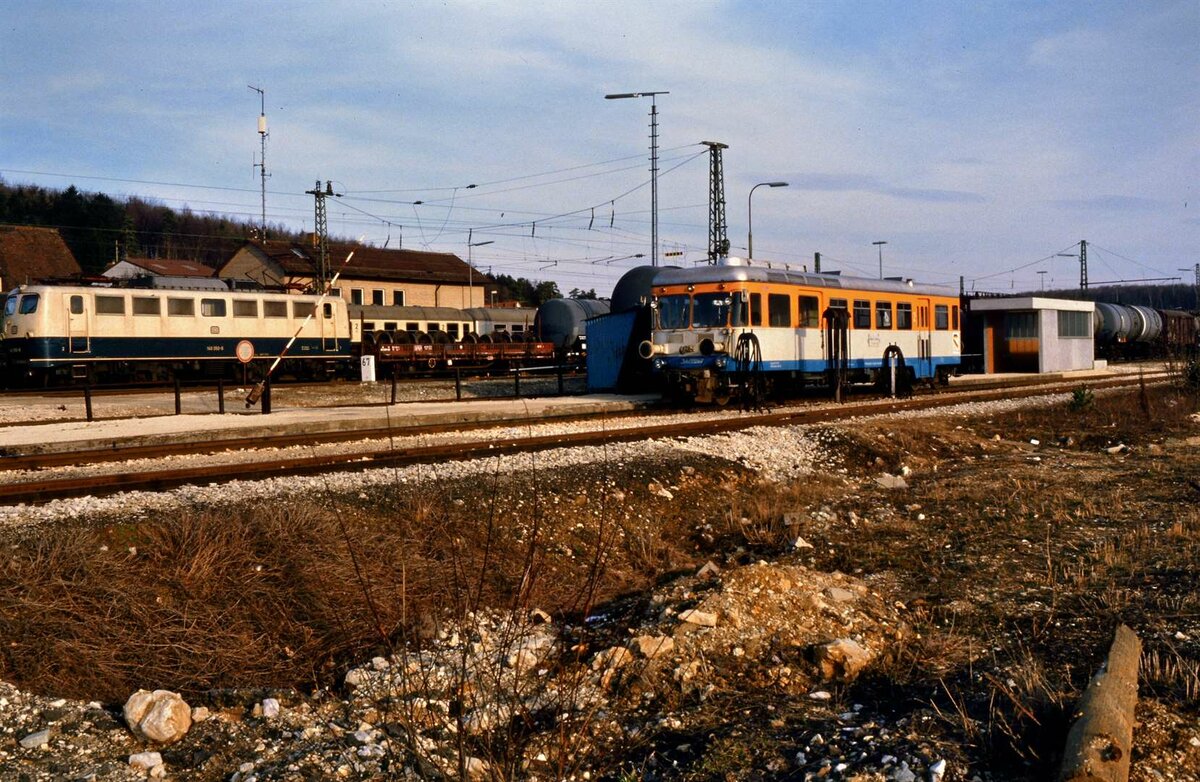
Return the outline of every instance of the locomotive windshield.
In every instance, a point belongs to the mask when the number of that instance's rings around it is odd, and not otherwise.
[[[696,328],[704,328],[723,327],[728,325],[729,313],[734,300],[724,293],[703,293],[694,295],[692,325]]]
[[[32,314],[36,312],[40,298],[39,294],[26,294],[21,297],[19,310],[20,314]]]
[[[658,316],[658,325],[660,329],[687,329],[689,317],[689,296],[685,294],[676,294],[659,297],[657,310]]]
[[[17,304],[18,297],[15,293],[6,298],[4,309],[4,317],[10,317],[15,313]]]

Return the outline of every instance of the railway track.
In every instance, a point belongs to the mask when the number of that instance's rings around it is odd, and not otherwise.
[[[515,437],[487,438],[427,445],[379,447],[347,453],[299,456],[247,463],[215,464],[79,477],[57,477],[0,484],[0,504],[41,503],[69,497],[109,495],[127,491],[160,491],[198,483],[207,484],[358,470],[454,460],[464,460],[566,447],[590,446],[647,439],[704,436],[754,427],[814,424],[904,411],[925,410],[971,402],[1030,397],[1069,391],[1081,386],[1078,379],[1039,384],[948,392],[909,398],[840,405],[808,406],[746,415],[706,417],[691,421],[609,428],[616,415],[574,416],[574,420],[603,419],[603,427],[583,431]],[[0,469],[35,470],[53,466],[115,460],[150,459],[179,454],[213,453],[231,448],[280,447],[285,443],[301,445],[366,438],[366,431],[349,432],[169,445],[0,459]],[[1142,382],[1158,382],[1160,376],[1104,379],[1086,383],[1090,389],[1131,388]],[[441,424],[435,427],[414,427],[407,430],[378,430],[382,439],[463,429],[462,424]],[[474,427],[480,429],[531,425],[533,421],[508,421]]]

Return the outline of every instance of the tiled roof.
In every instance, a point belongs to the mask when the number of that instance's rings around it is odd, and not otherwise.
[[[467,264],[455,254],[396,249],[385,249],[344,244],[330,244],[329,249],[330,275],[340,272],[344,278],[370,280],[445,283],[468,283],[483,284],[488,279],[477,270],[470,272]],[[297,276],[315,276],[318,260],[316,248],[303,243],[269,242],[250,242],[271,260],[280,265],[286,274]],[[352,250],[354,254],[348,265],[344,263]]]
[[[57,229],[26,226],[0,225],[0,277],[6,287],[44,278],[73,276],[81,273],[81,268],[59,233]]]
[[[211,277],[215,276],[215,270],[203,264],[197,262],[184,260],[173,260],[138,258],[125,258],[126,262],[159,276],[191,277]]]

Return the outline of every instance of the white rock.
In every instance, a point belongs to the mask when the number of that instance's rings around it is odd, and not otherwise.
[[[131,754],[128,759],[128,764],[133,767],[144,771],[148,771],[163,765],[161,753],[153,751],[149,751],[139,753]]]
[[[148,691],[139,689],[127,701],[123,709],[124,718],[131,731],[140,737],[160,743],[168,743],[176,741],[184,736],[191,727],[191,710],[178,693],[162,690]]]
[[[274,698],[266,698],[261,703],[262,714],[265,719],[278,718],[280,711],[280,704],[278,700]]]
[[[210,718],[211,714],[208,708],[203,706],[192,708],[191,717],[193,723],[203,722]]]
[[[32,749],[46,746],[49,742],[51,733],[49,729],[45,729],[29,734],[20,740],[19,743],[23,748]]]
[[[819,690],[817,691],[811,692],[807,695],[810,699],[818,701],[827,701],[831,699],[832,695],[829,691]]]
[[[815,547],[803,538],[798,536],[793,542],[792,545],[793,549],[797,550],[808,549],[812,549]]]
[[[713,613],[700,611],[696,609],[690,609],[679,613],[678,618],[682,622],[705,627],[716,627],[718,622],[718,616]]]
[[[909,486],[902,476],[891,475],[887,473],[883,473],[875,478],[875,482],[882,487],[886,489],[905,489]]]
[[[931,782],[940,782],[946,770],[947,763],[944,759],[940,759],[931,765],[929,769],[930,778]]]

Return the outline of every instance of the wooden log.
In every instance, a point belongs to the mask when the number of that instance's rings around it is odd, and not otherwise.
[[[1075,711],[1076,721],[1068,734],[1059,778],[1060,782],[1127,782],[1129,776],[1134,716],[1137,699],[1137,682],[1141,645],[1135,633],[1124,624],[1117,628],[1106,662],[1092,679]]]

